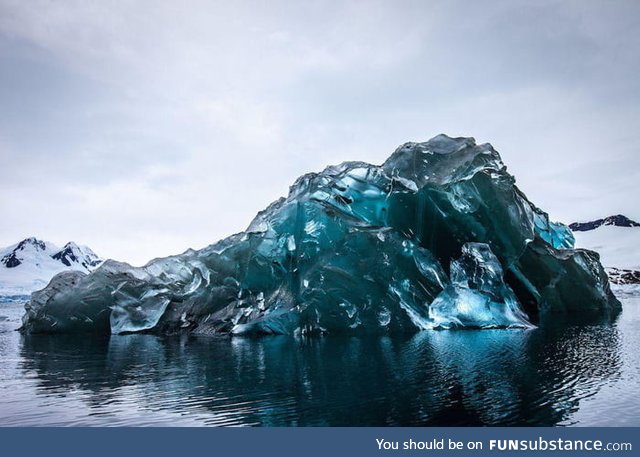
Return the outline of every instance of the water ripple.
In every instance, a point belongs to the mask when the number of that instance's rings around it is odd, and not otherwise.
[[[638,400],[633,396],[640,386],[640,360],[636,330],[640,321],[640,298],[626,298],[623,315],[615,325],[595,325],[553,329],[423,332],[411,337],[348,338],[338,337],[295,340],[285,337],[242,339],[133,335],[104,338],[73,336],[22,336],[13,331],[19,322],[19,310],[3,309],[8,318],[0,320],[0,425],[110,425],[114,426],[191,425],[241,426],[326,425],[611,425],[613,420],[625,425],[640,425]]]

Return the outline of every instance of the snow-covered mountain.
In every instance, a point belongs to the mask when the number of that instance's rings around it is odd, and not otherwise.
[[[600,254],[602,264],[606,269],[612,282],[619,284],[640,283],[640,224],[622,215],[618,215],[592,221],[570,224],[576,239],[576,246],[593,250]]]
[[[13,245],[0,249],[0,296],[26,295],[47,285],[49,281],[54,275],[63,271],[74,270],[87,272],[93,270],[103,262],[90,248],[71,242],[67,243],[61,248],[50,242],[43,241],[32,237]]]
[[[600,219],[594,220],[595,221],[579,222],[575,222],[569,225],[573,232],[580,231],[589,231],[594,230],[602,226],[631,227],[640,227],[640,223],[634,221],[623,215],[619,214]]]

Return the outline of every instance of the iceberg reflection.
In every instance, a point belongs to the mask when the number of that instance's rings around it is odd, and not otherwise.
[[[139,424],[141,416],[150,423],[187,423],[221,425],[545,425],[571,423],[571,414],[577,410],[580,400],[595,394],[602,385],[617,378],[621,369],[619,331],[610,324],[553,329],[420,332],[411,338],[377,337],[342,337],[298,339],[284,336],[261,338],[162,337],[138,334],[98,339],[94,337],[32,335],[22,337],[20,370],[34,379],[38,396],[79,400],[91,410],[84,423],[100,423],[100,416],[118,415],[120,424]]]

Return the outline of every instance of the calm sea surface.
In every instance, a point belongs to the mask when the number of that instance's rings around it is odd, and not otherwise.
[[[640,296],[623,296],[624,311],[613,325],[574,326],[561,329],[466,331],[430,331],[403,338],[363,338],[329,337],[298,340],[286,337],[245,338],[159,337],[147,335],[115,336],[103,339],[75,336],[22,336],[14,330],[20,325],[21,303],[0,303],[0,425],[188,425],[338,426],[361,425],[585,425],[640,426]]]

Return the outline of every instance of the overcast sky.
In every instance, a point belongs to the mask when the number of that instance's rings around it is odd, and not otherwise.
[[[91,246],[100,255],[139,264],[156,257],[202,247],[246,227],[255,213],[283,194],[298,175],[349,159],[380,163],[405,141],[424,141],[440,133],[493,143],[529,198],[556,219],[567,222],[621,213],[640,219],[639,186],[640,178],[640,3],[636,1],[357,1],[220,1],[0,1],[0,245],[9,245],[31,235],[60,244],[70,240]]]

